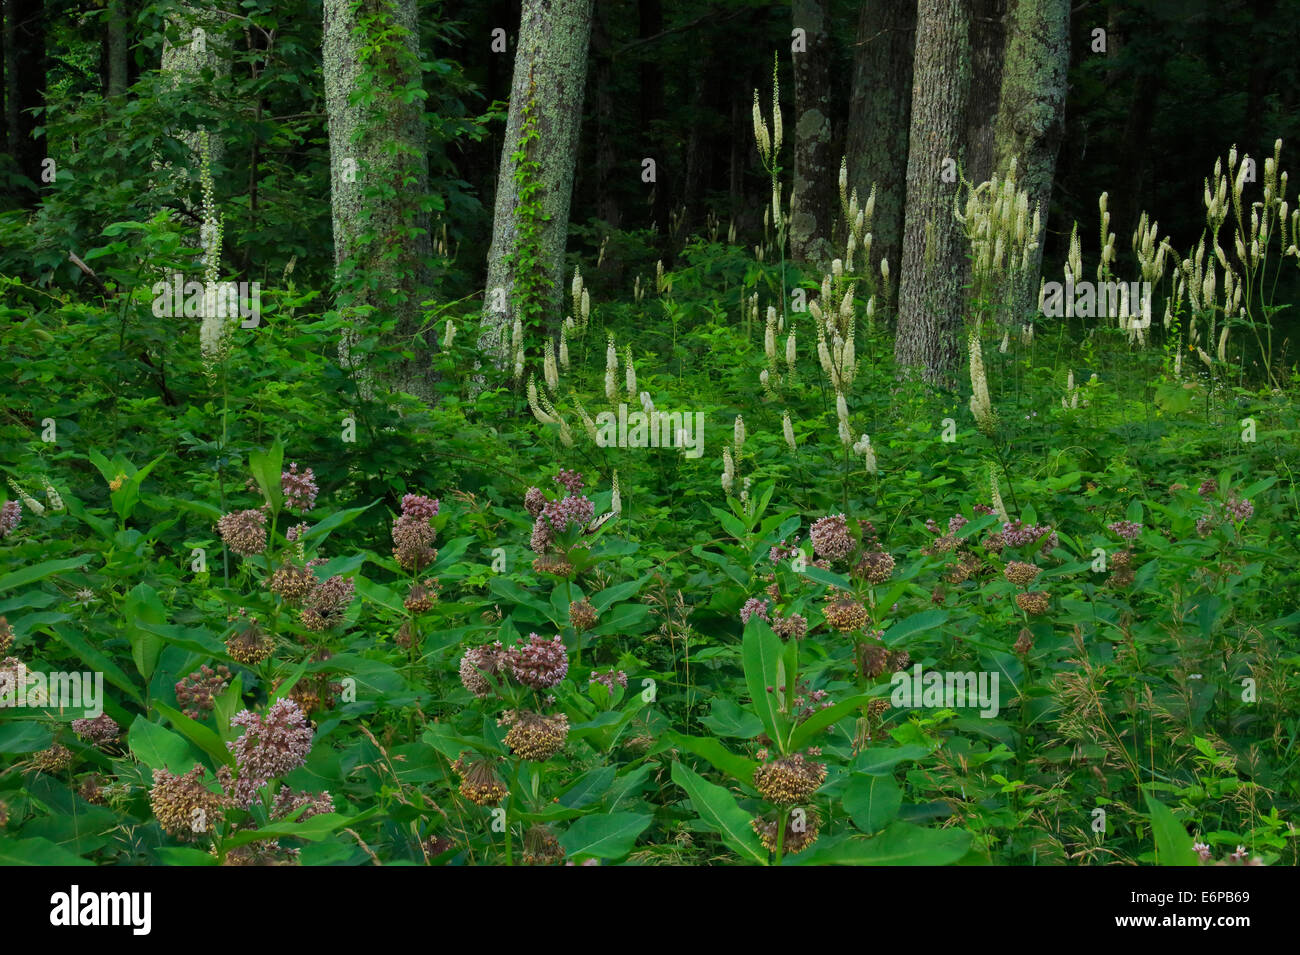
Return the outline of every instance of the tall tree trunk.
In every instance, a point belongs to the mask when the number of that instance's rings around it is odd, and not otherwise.
[[[9,153],[12,147],[11,142],[12,118],[10,114],[10,94],[9,79],[12,75],[13,57],[13,35],[9,0],[0,0],[0,107],[0,151]]]
[[[660,243],[660,249],[671,254],[672,246],[666,239],[670,233],[672,164],[669,157],[654,148],[668,140],[655,135],[655,127],[665,116],[664,74],[655,47],[640,51],[639,84],[639,115],[642,144],[642,151],[638,159],[649,157],[656,159],[656,181],[653,185],[653,203],[651,209],[651,223],[666,240]],[[637,0],[640,38],[656,37],[664,30],[662,0]]]
[[[31,111],[45,106],[46,88],[46,57],[45,12],[43,0],[6,0],[6,70],[6,109],[10,151],[21,174],[31,181],[32,187],[19,191],[19,200],[28,205],[35,204],[42,182],[43,163],[46,157],[46,138],[35,134],[36,129],[48,125],[48,118]]]
[[[857,31],[846,146],[849,188],[858,192],[860,206],[864,205],[874,184],[877,194],[873,226],[872,266],[886,258],[896,276],[901,259],[916,22],[917,0],[863,0]]]
[[[614,106],[614,65],[613,46],[605,16],[600,10],[593,25],[592,52],[594,78],[595,122],[596,209],[598,217],[613,228],[617,228],[620,220],[619,208],[613,193],[614,171],[617,163],[615,139],[617,131]]]
[[[114,97],[124,94],[128,87],[128,65],[130,12],[127,0],[109,0],[105,21],[105,31],[102,43],[104,64],[103,77],[103,92],[106,97]]]
[[[539,137],[529,145],[529,157],[538,163],[539,196],[534,199],[545,218],[540,227],[539,247],[529,251],[543,266],[548,277],[543,308],[548,319],[558,320],[564,288],[563,263],[584,91],[593,0],[526,0],[522,13],[507,123],[498,179],[485,299],[485,324],[479,348],[501,368],[509,363],[510,332],[516,313],[515,291],[516,269],[511,259],[520,223],[520,193],[515,178],[525,107],[531,99]]]
[[[1011,302],[1012,315],[1024,316],[1036,303],[1043,248],[1057,159],[1063,133],[1070,49],[1070,0],[1012,0],[1001,94],[1001,104],[997,120],[996,167],[1004,175],[1013,157],[1017,160],[1017,184],[1029,194],[1029,209],[1040,209],[1042,227],[1038,247]]]
[[[831,54],[824,0],[792,0],[792,27],[804,30],[805,51],[792,51],[795,85],[794,180],[790,229],[791,254],[795,260],[826,264],[832,256],[831,235],[835,172],[832,167],[831,150],[830,64]]]
[[[969,37],[970,0],[919,0],[907,172],[907,197],[895,359],[905,369],[923,369],[925,381],[948,386],[957,365],[964,298],[960,280],[964,251],[959,228],[953,214],[954,183],[945,181],[945,160],[955,159],[963,140],[970,72]]]
[[[230,51],[226,48],[219,32],[223,21],[218,11],[180,3],[171,22],[178,34],[177,43],[164,36],[160,68],[173,87],[198,86],[205,71],[211,71],[215,81],[229,76],[231,69]],[[188,146],[192,157],[192,168],[182,173],[197,182],[199,134],[196,130],[177,131],[177,138]],[[219,136],[210,136],[209,141],[210,156],[214,166],[220,165],[224,152],[224,143]]]
[[[423,205],[428,189],[426,138],[421,101],[405,94],[421,85],[416,0],[324,0],[323,59],[330,154],[332,224],[336,275],[346,305],[376,307],[376,315],[396,318],[393,348],[414,346],[415,358],[400,361],[387,376],[392,387],[426,398],[432,397],[431,341],[420,339],[420,302],[428,282],[430,243],[428,217]],[[363,386],[371,380],[371,369],[353,352],[360,339],[367,338],[354,326],[342,335],[338,353],[343,366],[357,372]],[[363,86],[368,93],[366,105],[351,102],[352,93]]]
[[[963,173],[969,182],[977,185],[990,179],[995,171],[995,138],[1003,73],[1003,60],[1006,44],[1005,16],[1008,3],[1016,0],[974,0],[969,30],[971,59],[971,82],[966,119],[966,137]]]

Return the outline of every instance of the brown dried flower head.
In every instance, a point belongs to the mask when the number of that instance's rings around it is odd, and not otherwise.
[[[506,665],[507,659],[504,647],[499,640],[491,644],[468,649],[463,656],[459,666],[459,675],[463,686],[477,697],[482,698],[492,694],[493,685],[490,679],[500,673]]]
[[[857,575],[872,584],[882,584],[891,578],[895,568],[895,559],[889,554],[879,549],[865,554],[854,569]]]
[[[540,555],[532,561],[532,566],[535,572],[567,579],[573,575],[574,569],[572,564],[564,555],[556,553],[546,553]]]
[[[149,794],[154,814],[162,828],[171,835],[189,838],[200,838],[207,833],[219,822],[226,803],[222,795],[209,790],[203,783],[204,768],[197,765],[184,775],[177,776],[164,769],[153,771],[154,785]]]
[[[231,550],[242,556],[255,556],[264,552],[267,545],[266,514],[263,510],[249,509],[226,514],[218,521],[217,528],[222,539]]]
[[[255,618],[250,621],[248,628],[233,633],[226,641],[227,653],[238,662],[245,665],[256,665],[270,658],[274,651],[274,640],[257,625]]]
[[[272,574],[267,583],[268,589],[282,598],[287,605],[298,607],[318,585],[318,581],[310,570],[287,561]]]
[[[849,632],[860,629],[868,624],[868,614],[864,605],[846,594],[836,598],[825,607],[823,612],[828,625],[841,632]]]
[[[791,805],[805,801],[812,796],[825,780],[827,772],[825,764],[807,760],[801,752],[789,756],[781,757],[763,764],[755,770],[754,783],[761,796],[768,801],[777,805]]]
[[[797,853],[804,850],[817,839],[821,820],[815,809],[809,808],[791,812],[765,815],[751,820],[751,826],[765,848],[770,852],[775,852],[777,847],[777,816],[784,814],[786,818],[785,832],[782,841],[783,853]]]
[[[456,772],[463,777],[458,791],[465,798],[479,806],[495,806],[508,794],[508,790],[496,774],[494,766],[495,760],[481,758],[467,762],[463,753],[452,765]]]
[[[71,750],[59,743],[54,743],[47,749],[34,753],[30,759],[29,764],[31,768],[39,772],[48,773],[57,773],[68,769],[74,761],[75,757]]]
[[[586,632],[596,625],[597,619],[597,614],[594,607],[586,598],[580,601],[570,602],[570,622],[576,633]]]
[[[544,715],[526,711],[516,716],[505,738],[505,743],[514,754],[524,759],[541,762],[555,755],[564,747],[569,731],[568,717],[563,714]]]
[[[1039,616],[1047,613],[1050,605],[1050,598],[1048,593],[1041,591],[1023,592],[1016,594],[1016,602],[1020,609],[1030,616]]]
[[[407,597],[404,601],[404,605],[407,610],[414,613],[426,612],[432,608],[439,598],[439,584],[435,579],[429,578],[412,585]]]
[[[522,858],[525,865],[557,865],[565,856],[565,851],[556,836],[548,827],[541,825],[532,825],[525,834]]]
[[[1004,576],[1011,583],[1018,586],[1027,586],[1033,582],[1040,573],[1040,569],[1034,564],[1021,561],[1010,561],[1004,569]]]

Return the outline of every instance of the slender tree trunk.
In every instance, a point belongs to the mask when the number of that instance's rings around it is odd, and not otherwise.
[[[530,157],[538,163],[539,196],[535,198],[546,220],[541,225],[540,247],[529,252],[541,262],[550,278],[544,310],[549,319],[558,320],[564,288],[563,262],[583,100],[593,0],[526,0],[523,8],[505,136],[498,179],[485,301],[485,323],[479,349],[501,368],[510,363],[509,346],[516,309],[514,298],[515,268],[510,258],[515,249],[519,220],[520,194],[515,178],[524,108],[531,95],[539,136],[530,146]]]
[[[181,3],[177,8],[172,24],[179,37],[175,43],[165,36],[161,57],[160,68],[173,87],[187,86],[200,87],[205,71],[211,71],[214,82],[229,77],[231,69],[230,51],[226,48],[219,32],[223,22],[220,11]],[[177,138],[188,146],[192,159],[192,168],[181,171],[183,175],[196,181],[199,151],[199,133],[195,130],[177,131]],[[209,141],[210,156],[214,166],[220,165],[224,152],[224,143],[219,136],[210,136]]]
[[[969,31],[972,69],[966,121],[966,138],[963,172],[968,181],[976,185],[990,179],[999,169],[995,169],[995,138],[1003,73],[1003,58],[1006,51],[1006,29],[1004,19],[1009,0],[974,0]]]
[[[792,51],[795,85],[794,181],[790,230],[791,255],[795,260],[827,264],[832,256],[831,235],[835,173],[831,160],[830,43],[823,0],[792,0],[792,23],[794,28],[803,30],[804,51]]]
[[[592,54],[594,79],[595,119],[596,210],[598,216],[612,227],[617,229],[620,219],[619,207],[613,193],[614,171],[617,163],[615,142],[616,130],[614,106],[614,62],[612,43],[605,17],[598,11],[593,27]]]
[[[895,359],[904,369],[923,370],[924,378],[932,384],[949,385],[958,362],[964,297],[960,281],[964,251],[959,229],[952,212],[956,186],[945,173],[945,161],[956,157],[963,141],[970,72],[968,35],[971,0],[919,0],[907,173],[907,197]]]
[[[1252,0],[1250,33],[1257,54],[1252,60],[1248,71],[1247,94],[1247,104],[1244,116],[1243,147],[1253,155],[1270,155],[1272,143],[1261,142],[1262,123],[1266,114],[1264,99],[1270,92],[1273,85],[1270,81],[1272,72],[1271,64],[1276,62],[1275,31],[1272,27],[1276,6],[1276,0]]]
[[[376,307],[371,317],[396,317],[391,347],[414,349],[414,359],[400,361],[387,376],[392,386],[427,399],[432,396],[432,332],[421,333],[421,302],[428,284],[430,245],[428,218],[423,203],[428,190],[426,139],[421,101],[404,94],[421,86],[416,0],[324,0],[323,61],[330,148],[332,221],[336,275],[346,305]],[[339,354],[343,367],[360,372],[360,383],[368,384],[372,371],[354,351],[362,339],[374,340],[354,325],[341,336]],[[351,101],[358,88],[366,89],[368,103]]]
[[[3,107],[0,111],[0,150],[8,153],[12,150],[11,133],[16,116],[10,116],[11,92],[9,84],[13,65],[13,33],[9,0],[0,0],[0,103]]]
[[[6,0],[6,107],[10,151],[22,175],[31,181],[33,187],[20,190],[19,199],[26,205],[34,204],[41,188],[46,154],[46,138],[36,135],[37,128],[47,126],[49,119],[31,111],[45,106],[46,90],[46,13],[43,0]]]
[[[873,226],[872,266],[886,258],[896,276],[901,260],[917,5],[917,0],[863,0],[857,31],[846,146],[849,189],[858,191],[860,207],[865,204],[874,184],[877,194]]]
[[[642,151],[638,159],[649,157],[656,159],[656,182],[650,187],[653,191],[653,203],[651,209],[651,223],[663,237],[669,236],[670,230],[672,168],[669,155],[657,154],[655,147],[668,140],[655,135],[654,126],[663,119],[665,111],[664,76],[658,57],[658,51],[653,45],[637,54],[641,57],[639,72],[639,114]],[[655,37],[664,30],[662,0],[637,0],[639,38]],[[660,247],[666,251],[671,251],[671,243],[663,242]]]
[[[105,97],[123,96],[128,87],[128,66],[130,23],[130,12],[127,0],[109,0],[103,42],[104,69],[103,78],[103,88]]]
[[[1057,159],[1063,133],[1070,50],[1070,0],[1012,0],[996,135],[996,167],[1004,174],[1014,156],[1017,162],[1017,185],[1029,193],[1030,210],[1040,210],[1042,227],[1038,247],[1011,304],[1013,315],[1024,316],[1036,303],[1045,232]]]

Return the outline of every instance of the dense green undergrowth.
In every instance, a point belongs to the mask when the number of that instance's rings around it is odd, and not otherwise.
[[[756,303],[779,296],[782,273],[729,246],[698,240],[675,269],[624,302],[593,302],[531,389],[524,382],[474,392],[475,321],[452,307],[428,311],[441,341],[438,403],[362,392],[332,360],[343,319],[287,274],[263,293],[260,325],[235,331],[225,361],[204,364],[194,321],[153,317],[144,273],[184,254],[176,231],[163,221],[115,225],[86,257],[104,286],[76,297],[7,280],[0,376],[9,384],[0,433],[15,525],[0,540],[0,606],[7,674],[102,673],[104,721],[85,723],[84,707],[15,706],[0,721],[0,858],[10,862],[399,864],[532,862],[1106,864],[1219,860],[1295,864],[1298,770],[1296,384],[1265,391],[1195,368],[1171,374],[1169,346],[1132,347],[1117,329],[1044,328],[1033,344],[984,351],[998,427],[981,432],[963,397],[897,381],[888,328],[860,325],[847,446],[807,312],[780,314],[774,359]],[[701,415],[700,456],[672,447],[606,447],[593,438],[619,405]],[[982,699],[898,695],[967,673]],[[374,315],[368,362],[382,370],[382,317]],[[783,279],[817,301],[818,283],[789,268]]]

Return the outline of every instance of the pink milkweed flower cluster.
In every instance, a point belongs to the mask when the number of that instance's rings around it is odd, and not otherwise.
[[[558,537],[573,527],[585,527],[594,519],[595,505],[590,498],[580,493],[585,485],[582,475],[576,472],[562,470],[555,480],[569,492],[565,497],[555,500],[547,500],[539,489],[531,487],[525,496],[525,506],[535,519],[530,545],[534,553],[545,554]]]
[[[7,501],[0,509],[0,539],[3,539],[15,530],[21,519],[22,507],[17,501]]]
[[[264,552],[267,546],[266,513],[259,509],[249,509],[229,513],[220,518],[217,524],[217,529],[223,541],[232,551],[242,556],[255,556]]]
[[[436,530],[428,522],[439,513],[439,501],[422,495],[408,494],[403,497],[401,504],[401,513],[392,525],[393,555],[399,566],[406,570],[415,572],[431,564],[437,557],[432,545],[436,537]]]
[[[823,517],[813,523],[809,532],[816,556],[832,561],[842,559],[850,555],[856,545],[849,531],[845,515],[841,513]]]
[[[298,704],[287,697],[274,702],[263,717],[245,709],[231,718],[231,725],[244,728],[244,734],[226,745],[235,758],[238,777],[234,779],[228,767],[222,767],[219,773],[222,783],[234,802],[242,808],[249,808],[256,800],[258,790],[272,779],[282,776],[304,765],[311,750],[313,732]]]
[[[742,624],[747,624],[751,618],[755,615],[766,622],[770,623],[771,621],[768,611],[768,605],[767,601],[756,597],[748,599],[741,609],[739,615]]]
[[[506,658],[513,676],[520,684],[539,690],[553,688],[565,678],[569,666],[567,654],[559,635],[548,641],[534,632],[529,634],[527,643],[522,643],[508,649]]]
[[[319,490],[315,480],[313,471],[310,467],[300,474],[297,463],[293,462],[288,470],[281,473],[281,487],[286,506],[290,510],[302,513],[310,511],[314,506]]]
[[[1143,525],[1128,520],[1124,520],[1108,524],[1109,530],[1125,540],[1130,542],[1137,539],[1141,532]]]

